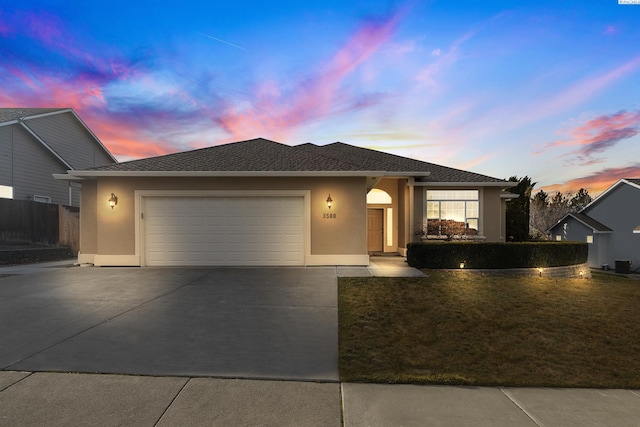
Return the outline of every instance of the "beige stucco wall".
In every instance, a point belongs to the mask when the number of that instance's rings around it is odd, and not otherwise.
[[[80,209],[80,253],[94,254],[97,253],[97,210],[96,197],[97,181],[84,181],[82,187]]]
[[[488,242],[496,242],[505,241],[505,213],[503,209],[504,203],[500,198],[501,188],[493,187],[485,187],[481,192],[482,227],[484,236]]]
[[[214,191],[305,190],[310,190],[310,255],[329,255],[333,254],[358,255],[366,254],[366,182],[364,177],[340,178],[336,177],[310,178],[155,178],[112,178],[102,177],[95,181],[86,181],[82,189],[81,252],[85,254],[112,255],[136,255],[135,204],[135,190],[189,190]],[[108,205],[108,200],[112,192],[118,196],[118,205],[112,210]],[[330,192],[333,203],[331,210],[327,210],[326,199]],[[323,214],[328,212],[335,214],[335,218],[327,219],[323,218]]]

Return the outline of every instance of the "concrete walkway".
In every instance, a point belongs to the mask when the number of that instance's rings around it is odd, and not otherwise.
[[[60,426],[83,425],[118,426],[347,426],[474,426],[478,427],[511,426],[581,427],[600,426],[638,426],[640,422],[640,392],[625,390],[512,388],[393,385],[278,381],[260,380],[63,373],[40,373],[0,371],[0,426]]]
[[[373,276],[378,277],[425,277],[424,273],[417,269],[409,266],[406,262],[406,258],[399,256],[370,256],[370,265],[365,267],[337,266],[337,273],[338,277],[369,277]]]
[[[0,268],[0,426],[60,426],[81,425],[122,426],[444,426],[640,426],[640,391],[626,390],[463,387],[337,383],[336,275],[419,277],[422,273],[406,265],[403,258],[373,258],[370,267],[326,267],[303,269],[267,269],[269,276],[259,269],[129,269],[69,268],[69,262]],[[227,321],[233,317],[251,319],[245,326]],[[233,278],[235,286],[227,287],[219,284]],[[269,277],[258,286],[252,286],[260,276]],[[218,328],[221,323],[234,332]]]

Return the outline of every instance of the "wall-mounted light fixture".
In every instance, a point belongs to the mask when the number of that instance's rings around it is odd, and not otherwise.
[[[463,262],[460,262],[459,267],[460,269],[464,269],[465,267],[465,261],[461,261]]]
[[[331,209],[333,200],[332,199],[329,193],[327,200],[326,198],[326,201],[328,209]]]
[[[111,196],[108,201],[109,202],[109,206],[113,209],[117,204],[118,203],[118,199],[116,195],[113,193],[111,193]]]

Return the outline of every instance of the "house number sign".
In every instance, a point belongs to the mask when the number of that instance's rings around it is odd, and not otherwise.
[[[323,219],[335,219],[336,217],[336,213],[323,213]]]

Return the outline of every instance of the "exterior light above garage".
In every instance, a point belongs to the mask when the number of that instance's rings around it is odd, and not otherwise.
[[[111,196],[108,201],[109,202],[109,206],[113,209],[117,204],[118,203],[118,199],[116,195],[113,193],[111,193]]]
[[[333,201],[329,193],[327,200],[326,198],[326,200],[328,209],[331,209],[332,203]]]

